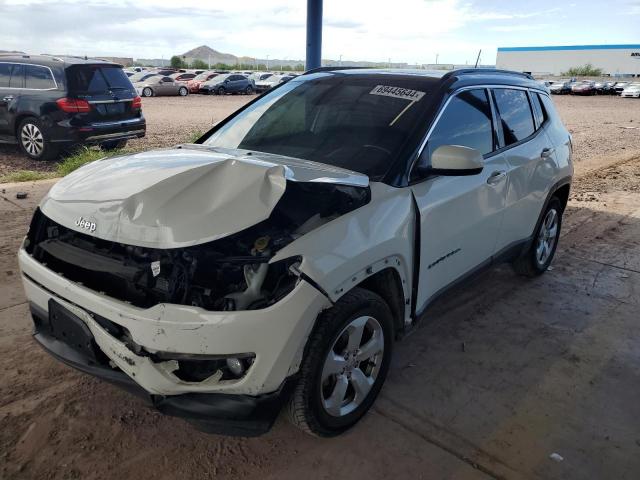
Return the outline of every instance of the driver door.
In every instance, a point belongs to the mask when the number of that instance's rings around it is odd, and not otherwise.
[[[476,149],[483,154],[483,171],[472,175],[431,175],[421,180],[414,177],[415,183],[411,186],[420,216],[420,261],[416,309],[420,313],[436,295],[455,282],[474,272],[480,267],[489,263],[494,253],[503,218],[507,191],[508,165],[502,153],[494,153],[497,148],[492,109],[487,90],[480,88],[460,91],[449,100],[429,135],[426,145],[418,162],[428,166],[432,152],[441,145],[459,145]]]

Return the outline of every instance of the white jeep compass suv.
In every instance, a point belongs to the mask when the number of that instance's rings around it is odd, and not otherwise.
[[[53,356],[74,367],[137,392],[166,414],[183,417],[205,431],[250,436],[268,431],[283,405],[293,423],[320,437],[336,435],[355,424],[371,406],[385,381],[394,342],[415,326],[439,294],[495,262],[511,261],[517,273],[532,276],[545,272],[555,253],[572,174],[570,135],[560,121],[546,89],[526,74],[481,69],[440,72],[324,68],[308,72],[261,96],[215,126],[195,144],[95,161],[59,181],[41,202],[19,253],[22,278],[34,321],[36,341]]]

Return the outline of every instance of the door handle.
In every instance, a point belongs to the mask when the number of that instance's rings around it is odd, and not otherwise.
[[[486,182],[491,185],[494,185],[500,182],[505,178],[507,174],[506,171],[495,171],[491,173]]]
[[[555,152],[555,148],[544,148],[540,154],[541,158],[550,158],[553,154]]]
[[[14,96],[12,95],[8,95],[2,98],[3,101],[8,102],[14,99]]]

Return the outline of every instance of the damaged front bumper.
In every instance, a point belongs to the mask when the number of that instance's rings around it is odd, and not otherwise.
[[[307,337],[318,314],[330,305],[329,299],[302,279],[287,296],[275,304],[261,310],[216,312],[184,305],[160,304],[147,309],[139,308],[103,295],[62,277],[35,260],[22,248],[19,259],[24,287],[36,325],[35,339],[50,353],[67,364],[144,395],[163,413],[183,417],[207,432],[247,435],[263,433],[270,427],[287,395],[291,377],[298,371]],[[181,357],[234,356],[242,352],[251,352],[253,362],[239,379],[224,379],[217,375],[198,381],[189,381],[177,375]],[[81,322],[81,327],[88,330],[102,361],[73,343],[72,339],[59,340],[41,325],[48,324],[52,301]],[[126,329],[129,342],[110,334],[109,324]],[[178,360],[170,359],[173,352]],[[157,357],[160,352],[164,361]]]

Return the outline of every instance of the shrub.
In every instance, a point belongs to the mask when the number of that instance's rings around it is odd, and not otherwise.
[[[578,67],[573,67],[566,71],[567,72],[562,72],[562,75],[567,76],[593,76],[597,77],[602,75],[602,69],[593,67],[593,64],[588,64]]]

